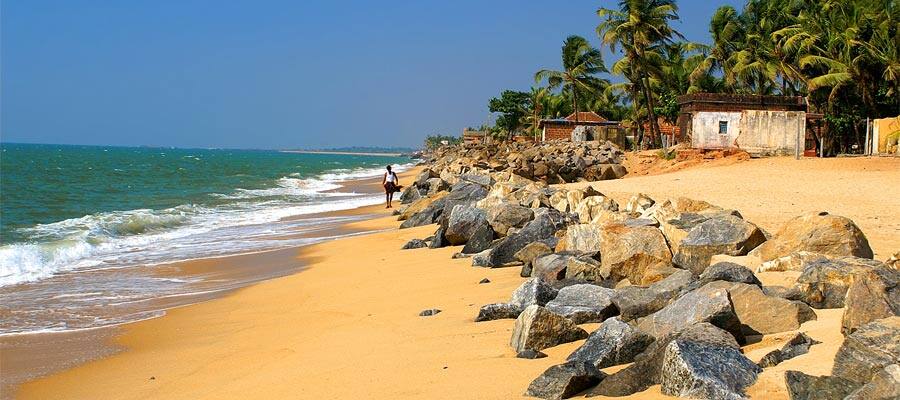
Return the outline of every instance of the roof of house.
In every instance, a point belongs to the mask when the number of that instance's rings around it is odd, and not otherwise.
[[[482,136],[486,136],[486,132],[482,131],[464,130],[463,135],[464,136],[476,136],[480,137]]]
[[[593,112],[578,112],[578,121],[575,120],[575,112],[565,118],[545,119],[541,119],[539,126],[542,126],[547,124],[554,125],[589,125],[593,126],[602,125],[618,125],[620,121],[610,121]]]
[[[580,122],[603,122],[607,121],[606,119],[592,111],[587,112],[578,112],[578,116],[577,120]],[[568,116],[564,119],[571,121],[576,121],[575,114],[574,112]]]
[[[807,103],[805,98],[801,96],[787,96],[765,95],[741,94],[711,93],[695,93],[679,96],[677,98],[677,102],[683,111],[687,109],[699,110],[704,108],[729,107],[739,109],[759,110],[780,109],[795,111],[807,111]]]

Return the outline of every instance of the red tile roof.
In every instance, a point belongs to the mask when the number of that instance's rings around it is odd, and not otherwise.
[[[584,121],[591,122],[603,122],[607,121],[606,119],[593,112],[578,112],[578,122]],[[570,121],[576,121],[575,112],[565,118]]]

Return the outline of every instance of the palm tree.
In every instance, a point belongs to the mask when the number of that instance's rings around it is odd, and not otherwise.
[[[721,72],[724,80],[725,91],[734,92],[735,77],[730,60],[740,47],[743,36],[743,27],[739,19],[739,14],[732,6],[722,6],[717,9],[712,17],[710,24],[710,31],[713,42],[702,62],[693,70],[690,77],[693,88],[697,88],[701,81],[715,72]]]
[[[547,88],[537,87],[532,87],[529,93],[529,109],[522,121],[523,125],[527,127],[526,129],[532,133],[533,137],[537,140],[539,129],[540,121],[543,116],[544,101],[548,94]]]
[[[651,128],[651,137],[654,144],[658,144],[660,134],[654,110],[654,104],[650,82],[651,75],[660,76],[658,46],[670,43],[673,38],[683,36],[669,26],[668,22],[678,18],[677,9],[674,0],[620,0],[618,9],[599,8],[597,14],[602,20],[596,30],[603,43],[615,52],[617,47],[621,47],[629,61],[640,83],[638,85],[643,94]]]
[[[580,91],[585,94],[595,92],[604,86],[605,81],[594,75],[601,73],[608,72],[604,65],[601,52],[597,49],[591,46],[585,38],[573,35],[566,39],[562,48],[562,59],[563,71],[543,69],[535,73],[535,81],[539,83],[545,79],[548,83],[548,88],[553,89],[561,87],[572,92],[572,104],[576,119],[578,123],[578,96]]]

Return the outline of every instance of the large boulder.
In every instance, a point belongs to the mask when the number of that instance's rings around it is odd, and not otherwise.
[[[522,307],[517,304],[503,303],[491,303],[493,304],[488,304],[481,307],[478,314],[475,319],[476,322],[488,321],[502,319],[516,319],[522,311]]]
[[[561,344],[586,338],[588,333],[568,319],[552,312],[543,307],[537,305],[533,305],[526,308],[517,318],[513,331],[510,344],[517,352],[529,349],[538,351]]]
[[[408,186],[401,192],[400,199],[400,204],[410,204],[422,198],[422,194],[419,191],[415,186]]]
[[[490,248],[494,239],[494,232],[490,225],[489,226],[486,222],[478,224],[466,242],[462,250],[462,254],[475,254]]]
[[[479,227],[484,226],[489,226],[486,217],[486,213],[482,210],[469,205],[457,204],[452,210],[450,214],[449,221],[446,227],[445,236],[451,245],[458,245],[465,244]]]
[[[681,270],[653,284],[646,288],[630,286],[617,289],[612,301],[619,310],[621,320],[629,321],[652,314],[666,306],[674,299],[685,292],[698,287],[691,271]]]
[[[530,384],[525,395],[545,399],[563,399],[571,397],[599,383],[606,375],[591,363],[572,361],[550,367]]]
[[[762,284],[749,268],[735,263],[723,261],[714,264],[708,267],[699,277],[701,283],[704,284],[717,280],[740,283],[745,283],[762,287]]]
[[[412,239],[406,243],[406,244],[401,248],[405,250],[408,249],[412,249],[423,248],[428,247],[428,243],[423,240],[419,239]]]
[[[628,201],[625,207],[624,212],[634,217],[637,217],[643,214],[652,207],[656,203],[653,199],[643,193],[639,193],[632,196]]]
[[[875,374],[888,365],[900,363],[900,320],[900,316],[894,316],[877,320],[861,326],[854,332],[845,338],[835,357],[832,371],[833,375],[855,382],[862,385],[870,382]]]
[[[855,390],[860,384],[838,377],[828,376],[812,376],[799,371],[785,371],[785,381],[789,395],[791,400],[830,400],[843,399]]]
[[[813,212],[801,215],[786,222],[773,238],[759,248],[758,252],[762,261],[769,261],[787,255],[796,251],[805,251],[833,256],[852,256],[872,259],[873,252],[864,234],[850,219],[822,212]]]
[[[434,196],[426,197],[422,197],[414,201],[402,211],[398,218],[399,221],[405,221],[420,213],[436,202],[445,197],[448,193],[441,193]],[[443,208],[442,207],[436,207],[428,212],[432,214],[437,213]],[[432,223],[437,219],[429,218],[429,223]],[[422,216],[420,219],[424,219]]]
[[[804,303],[766,295],[759,286],[742,283],[737,283],[721,281],[717,281],[704,286],[711,288],[721,288],[727,290],[735,313],[740,322],[743,335],[749,335],[770,334],[798,329],[803,322],[817,319],[816,314],[809,306]]]
[[[677,338],[666,346],[660,375],[661,393],[673,396],[700,399],[745,399],[744,390],[755,382],[762,369],[746,357],[737,349],[729,345],[719,346],[696,342],[683,338]]]
[[[880,267],[857,272],[853,276],[844,301],[845,309],[842,319],[842,332],[846,335],[851,333],[859,327],[875,320],[892,316],[900,315],[900,271],[884,267]]]
[[[619,207],[617,203],[612,199],[602,195],[597,195],[584,198],[575,206],[574,211],[579,217],[579,221],[583,223],[597,223],[603,219],[602,216],[606,214],[617,212]]]
[[[804,251],[798,251],[782,257],[777,258],[761,263],[757,269],[757,272],[772,272],[795,271],[802,271],[807,264],[817,261],[828,261],[831,257],[816,253],[812,253]]]
[[[449,193],[443,198],[441,204],[443,208],[440,214],[441,222],[442,226],[447,226],[453,210],[457,205],[465,205],[473,208],[478,201],[486,197],[487,193],[487,187],[480,184],[462,180],[451,186]]]
[[[529,222],[519,231],[500,240],[494,247],[490,254],[489,265],[493,267],[501,267],[517,261],[515,259],[515,254],[527,245],[534,242],[553,240],[555,245],[555,239],[554,234],[560,229],[566,225],[566,216],[556,210],[544,209],[539,209],[535,211],[535,218]]]
[[[502,203],[487,209],[487,221],[496,233],[501,236],[505,236],[510,228],[521,228],[534,217],[533,211],[529,208],[524,207],[520,205],[511,203]]]
[[[568,356],[567,361],[575,361],[590,362],[598,368],[603,368],[632,362],[636,356],[644,351],[655,339],[631,326],[617,318],[610,318],[603,322],[599,329],[593,332],[581,346]]]
[[[875,374],[870,382],[857,389],[843,400],[893,400],[900,399],[900,365],[896,364],[891,364]]]
[[[853,279],[854,274],[881,267],[884,265],[877,261],[853,257],[843,257],[835,259],[825,259],[811,262],[805,265],[803,271],[796,281],[794,287],[798,292],[799,299],[815,308],[823,309],[844,307],[845,296]]]
[[[692,228],[684,239],[679,243],[678,250],[673,259],[674,263],[683,268],[691,270],[694,274],[699,275],[710,265],[710,261],[713,255],[722,254],[734,256],[743,256],[766,240],[762,231],[755,225],[737,217],[728,215],[707,220]]]
[[[540,242],[534,242],[525,246],[514,254],[514,258],[524,264],[530,264],[537,258],[554,252],[546,243]]]
[[[534,259],[532,262],[532,268],[530,276],[549,281],[555,281],[564,279],[567,265],[569,259],[574,257],[570,254],[551,253]]]
[[[626,396],[643,391],[653,385],[661,383],[662,379],[661,372],[669,344],[677,339],[698,344],[705,347],[739,349],[738,344],[732,335],[708,323],[698,323],[671,334],[650,344],[644,352],[635,357],[635,361],[629,366],[607,377],[595,388],[587,394],[617,397]]]
[[[601,232],[603,228],[599,225],[583,223],[567,226],[566,231],[558,246],[557,250],[564,251],[597,252],[601,249]]]
[[[604,269],[599,261],[592,257],[572,257],[567,260],[565,275],[566,279],[571,279],[595,282],[604,282],[609,276],[609,271]]]
[[[627,279],[634,284],[647,285],[654,282],[657,275],[647,272],[671,267],[672,256],[665,239],[658,229],[651,227],[628,227],[620,225],[609,225],[602,228],[600,232],[601,240],[600,244],[601,264],[604,269],[609,271],[610,278],[615,281]]]
[[[544,280],[536,278],[532,278],[527,280],[514,291],[509,301],[510,304],[514,304],[524,309],[532,305],[537,305],[544,306],[558,295],[558,290]]]
[[[427,194],[429,195],[433,195],[443,191],[447,191],[450,187],[449,183],[438,177],[427,179],[425,187],[428,189]]]
[[[616,309],[611,300],[615,291],[610,289],[591,284],[575,284],[560,289],[556,297],[545,305],[548,310],[568,318],[577,324],[593,322],[601,322],[617,313]]]
[[[638,320],[637,328],[658,339],[697,323],[706,322],[723,329],[734,335],[738,341],[743,342],[744,337],[742,333],[741,324],[733,308],[729,295],[728,290],[709,284],[685,294],[655,313]]]

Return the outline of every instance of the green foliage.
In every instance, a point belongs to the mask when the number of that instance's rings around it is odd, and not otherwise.
[[[435,134],[426,136],[425,141],[425,149],[432,150],[441,146],[445,145],[444,142],[448,145],[456,145],[462,142],[462,138],[455,136]]]
[[[506,132],[510,133],[519,131],[522,126],[522,120],[524,116],[528,114],[531,107],[531,97],[529,93],[509,90],[504,90],[499,98],[492,98],[489,102],[489,112],[501,113],[496,122],[496,126]]]

